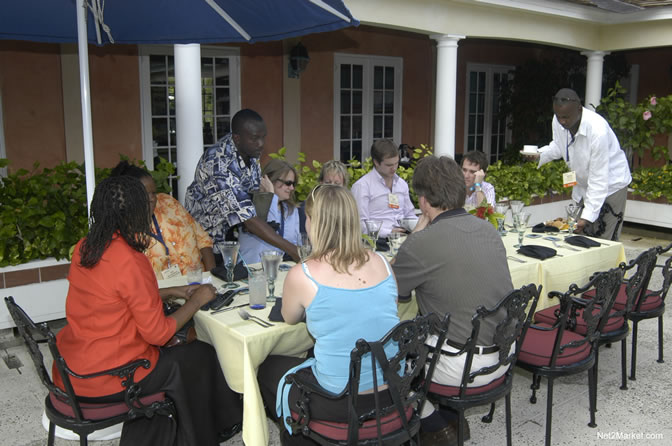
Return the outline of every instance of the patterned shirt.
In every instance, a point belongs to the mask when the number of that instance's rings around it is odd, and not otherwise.
[[[159,231],[152,222],[152,230],[155,236],[145,252],[158,278],[161,272],[174,264],[178,266],[184,275],[189,266],[199,266],[203,267],[200,249],[212,247],[213,243],[209,236],[179,202],[169,195],[165,194],[157,194],[157,202],[154,214],[159,226]]]
[[[259,189],[261,178],[261,171],[258,158],[250,158],[250,166],[246,165],[243,159],[239,154],[230,133],[207,149],[198,162],[192,184],[188,187],[185,202],[185,207],[204,230],[208,232],[214,241],[216,253],[218,243],[223,242],[229,229],[257,215],[252,198],[252,191]]]

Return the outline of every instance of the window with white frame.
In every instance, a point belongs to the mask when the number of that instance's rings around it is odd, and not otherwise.
[[[467,64],[467,99],[466,97],[464,151],[478,150],[482,151],[490,157],[492,163],[503,156],[506,149],[506,145],[511,142],[511,132],[507,125],[507,117],[501,116],[500,109],[501,92],[506,86],[510,77],[509,72],[515,67],[496,65]]]
[[[401,58],[342,54],[335,54],[334,96],[334,158],[343,161],[353,159],[362,160],[370,155],[370,147],[377,139],[391,139],[398,145],[401,140],[401,111],[402,71],[403,63]]]
[[[177,190],[177,177],[179,170],[177,163],[175,99],[175,67],[172,46],[142,46],[140,58],[143,134],[143,152],[146,163],[151,169],[160,156],[176,166],[176,175],[170,180],[175,194]],[[201,53],[202,104],[203,112],[203,147],[208,147],[229,132],[232,115],[240,109],[240,82],[239,49],[202,47]]]

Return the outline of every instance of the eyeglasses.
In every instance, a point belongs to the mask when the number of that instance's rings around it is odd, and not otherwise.
[[[552,99],[553,103],[556,104],[562,105],[571,102],[581,102],[576,99],[565,97],[559,97],[553,96]]]
[[[295,182],[297,181],[281,180],[275,180],[277,181],[284,184],[284,185],[289,187],[290,186],[295,187],[297,183]]]

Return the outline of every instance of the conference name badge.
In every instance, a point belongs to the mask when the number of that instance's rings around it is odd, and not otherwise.
[[[162,275],[164,280],[172,278],[181,276],[182,274],[178,265],[174,264],[169,267],[169,268],[162,270]]]
[[[566,187],[565,188],[574,186],[577,184],[575,171],[571,171],[563,174],[563,187]]]
[[[397,209],[400,207],[399,203],[399,199],[397,195],[389,192],[388,197],[388,207],[390,208]]]

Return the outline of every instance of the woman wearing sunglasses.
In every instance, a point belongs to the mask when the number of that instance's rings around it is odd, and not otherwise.
[[[298,177],[294,168],[284,160],[274,159],[266,164],[262,171],[262,176],[267,176],[273,185],[274,193],[267,217],[267,221],[278,233],[282,237],[296,246],[300,242],[299,221],[298,211],[294,199],[294,192]],[[239,233],[240,255],[246,263],[257,263],[261,261],[260,256],[261,252],[267,250],[277,250],[278,248],[265,242],[258,237],[248,232]]]

